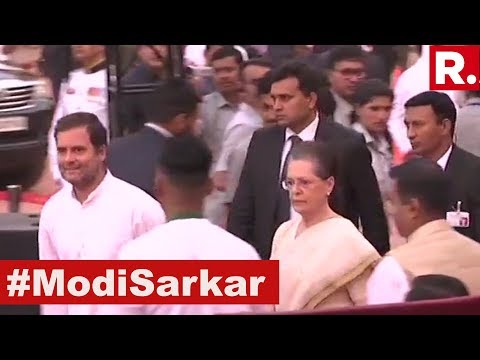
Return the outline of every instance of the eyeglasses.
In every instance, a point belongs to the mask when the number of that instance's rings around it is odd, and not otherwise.
[[[336,71],[342,75],[343,77],[350,78],[354,77],[361,78],[365,77],[366,73],[364,69],[355,69],[347,68],[345,69],[340,69],[342,70],[337,69],[334,71]]]
[[[317,179],[315,180],[301,179],[296,179],[298,180],[291,179],[287,179],[283,181],[282,182],[282,188],[287,191],[291,191],[295,186],[297,186],[301,189],[305,190],[313,187],[313,186],[321,180]]]

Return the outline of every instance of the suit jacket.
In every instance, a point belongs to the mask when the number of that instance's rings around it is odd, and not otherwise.
[[[461,210],[470,213],[470,226],[467,228],[456,228],[457,231],[464,235],[469,237],[475,241],[480,242],[480,188],[478,184],[480,177],[480,158],[466,151],[459,147],[454,145],[445,169],[453,181],[453,186],[451,195],[452,203],[451,211],[455,210],[458,201],[461,201]]]
[[[108,167],[113,175],[131,184],[140,188],[149,194],[154,198],[154,177],[156,164],[157,160],[161,153],[166,137],[150,127],[146,126],[136,133],[115,139],[109,146],[107,161]]]
[[[274,233],[281,224],[288,219],[288,213],[277,217],[279,205],[278,201],[280,162],[285,139],[285,127],[275,127],[261,129],[255,132],[251,140],[239,184],[231,206],[227,229],[234,234],[255,246],[264,260],[269,258]],[[358,227],[360,218],[364,235],[382,256],[389,250],[389,238],[388,227],[377,181],[371,165],[371,157],[362,135],[339,124],[334,123],[331,117],[321,120],[316,132],[315,140],[331,143],[337,153],[337,167],[336,184],[329,203],[336,212],[349,219]]]

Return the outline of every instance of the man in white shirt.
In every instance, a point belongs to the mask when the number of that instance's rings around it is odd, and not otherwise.
[[[259,255],[252,246],[205,219],[202,212],[204,198],[212,189],[209,173],[212,162],[211,152],[202,140],[193,136],[185,136],[167,139],[165,146],[158,163],[156,181],[156,193],[165,210],[168,223],[159,226],[149,233],[124,246],[120,252],[119,259],[124,260],[260,260]],[[107,306],[102,309],[106,314],[129,315],[206,315],[270,310],[272,306],[260,305],[162,305],[160,298],[158,304],[116,305]]]
[[[113,176],[107,169],[105,164],[107,140],[106,130],[95,114],[79,112],[68,115],[58,121],[54,135],[56,139],[60,171],[64,180],[68,183],[47,202],[42,210],[39,228],[39,260],[110,260],[116,258],[120,247],[165,221],[165,214],[159,203],[139,189]],[[95,314],[98,310],[98,306],[90,305],[46,305],[42,307],[42,314]]]
[[[451,210],[456,210],[460,203],[460,210],[469,214],[469,223],[459,226],[459,224],[451,224],[458,232],[480,242],[480,190],[478,186],[478,180],[480,176],[480,158],[466,151],[454,144],[454,132],[457,115],[457,111],[454,103],[448,95],[442,92],[426,91],[412,97],[405,104],[405,123],[407,130],[407,135],[415,154],[429,159],[435,162],[454,179],[453,190],[451,194]]]
[[[209,198],[206,204],[206,214],[213,223],[225,227],[227,215],[227,204],[232,200],[226,198],[226,192],[229,188],[232,180],[231,173],[237,170],[232,168],[231,156],[236,147],[250,139],[254,131],[262,127],[263,123],[261,115],[261,109],[263,105],[262,97],[258,93],[258,82],[271,70],[273,66],[269,61],[261,59],[254,59],[243,63],[241,69],[241,75],[245,96],[245,102],[239,105],[239,109],[232,119],[226,126],[223,136],[219,155],[215,166],[213,178],[215,190]],[[233,181],[238,183],[238,179],[233,179]]]
[[[253,136],[253,131],[249,136],[238,142],[236,146],[233,148],[228,161],[228,184],[225,191],[225,202],[229,207],[234,197],[240,178],[252,136]],[[257,93],[260,104],[255,109],[256,116],[260,116],[263,128],[273,127],[277,125],[277,119],[273,108],[274,104],[272,96],[270,95],[271,81],[270,73],[266,73],[259,81],[257,85]]]
[[[105,48],[103,45],[72,45],[72,54],[74,59],[80,66],[79,68],[70,72],[68,80],[62,83],[59,93],[59,97],[52,122],[49,139],[49,151],[50,167],[54,179],[60,187],[65,184],[60,173],[58,166],[56,143],[54,137],[54,129],[59,119],[69,114],[82,111],[95,114],[106,129],[108,134],[109,128],[108,105],[107,80],[107,72]]]

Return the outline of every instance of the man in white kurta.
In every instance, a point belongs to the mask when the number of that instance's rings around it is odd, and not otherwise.
[[[70,114],[59,121],[57,139],[60,171],[67,184],[46,203],[41,212],[38,241],[40,260],[111,260],[117,258],[119,249],[127,243],[152,229],[165,221],[165,214],[160,204],[143,191],[113,176],[105,167],[106,141],[106,131],[95,115],[86,113]],[[96,314],[100,306],[90,305],[43,305],[41,314],[56,314],[60,315],[75,314]]]
[[[157,171],[156,184],[158,191],[158,198],[165,210],[168,222],[157,227],[152,231],[125,245],[120,252],[119,259],[124,260],[260,260],[260,256],[251,245],[213,224],[202,216],[203,199],[211,189],[211,182],[209,175],[212,159],[211,152],[203,141],[192,136],[168,139],[162,152]],[[130,315],[205,315],[267,311],[272,309],[271,305],[242,304],[238,305],[190,305],[186,304],[171,305],[161,304],[160,297],[158,304],[110,305],[102,308],[103,314]]]

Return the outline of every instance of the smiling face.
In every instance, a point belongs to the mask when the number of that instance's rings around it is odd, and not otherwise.
[[[57,148],[59,167],[61,174],[64,179],[75,187],[84,187],[95,181],[98,176],[105,169],[106,150],[106,146],[95,147],[92,143],[86,127],[78,127],[65,131],[59,132],[57,136]]]

